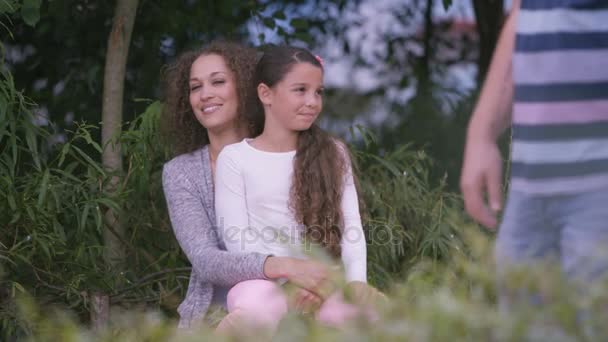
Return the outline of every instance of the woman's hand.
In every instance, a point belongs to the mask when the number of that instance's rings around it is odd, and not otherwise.
[[[331,278],[331,274],[328,266],[319,262],[311,260],[305,260],[287,257],[268,257],[264,266],[264,272],[268,278],[276,279],[277,278],[287,278],[290,282],[299,287],[309,291],[323,299],[327,298],[335,291],[336,287]]]

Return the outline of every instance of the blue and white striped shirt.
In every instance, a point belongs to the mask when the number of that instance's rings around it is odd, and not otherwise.
[[[608,0],[523,0],[517,21],[516,44],[513,65],[515,89],[514,96],[511,186],[514,190],[537,194],[554,194],[583,192],[608,186]]]

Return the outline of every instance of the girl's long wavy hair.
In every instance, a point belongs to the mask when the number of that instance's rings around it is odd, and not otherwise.
[[[260,134],[263,127],[263,121],[253,122],[251,117],[245,115],[257,94],[251,85],[257,59],[257,51],[238,43],[225,41],[215,41],[200,49],[183,53],[170,65],[163,70],[164,87],[163,92],[163,109],[161,119],[161,133],[165,141],[172,147],[173,156],[191,152],[208,144],[209,140],[206,128],[201,125],[196,118],[189,101],[190,90],[189,85],[191,66],[201,55],[218,55],[223,58],[229,70],[233,72],[238,100],[237,111],[239,125],[246,125],[249,136],[255,136]]]
[[[307,241],[319,244],[327,250],[331,256],[337,257],[341,255],[340,243],[344,221],[341,205],[345,181],[345,177],[351,166],[351,159],[348,150],[344,144],[321,129],[317,124],[313,124],[310,128],[299,133],[294,164],[293,180],[290,192],[289,205],[295,216],[297,222],[305,227],[303,233]],[[297,63],[309,63],[322,69],[323,67],[319,60],[307,50],[288,46],[268,46],[264,50],[256,68],[254,76],[254,85],[264,84],[272,88],[285,77]],[[262,102],[257,98],[257,110],[251,112],[255,117],[252,121],[258,121],[265,116]]]

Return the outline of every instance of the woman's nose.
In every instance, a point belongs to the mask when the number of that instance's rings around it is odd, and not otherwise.
[[[200,90],[199,95],[201,100],[205,100],[209,99],[213,97],[213,95],[209,87],[207,87],[203,86],[202,88],[201,86],[201,92]]]

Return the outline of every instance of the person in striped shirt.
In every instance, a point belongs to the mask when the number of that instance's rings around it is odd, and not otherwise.
[[[499,274],[511,266],[535,265],[537,261],[556,261],[569,279],[588,284],[606,277],[608,266],[608,0],[516,0],[502,31],[489,72],[468,128],[461,182],[467,212],[477,221],[491,229],[497,226],[496,214],[502,209],[501,158],[496,140],[511,125],[512,131],[510,188],[496,243],[496,261]]]

